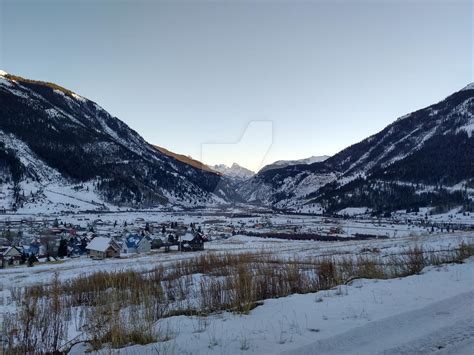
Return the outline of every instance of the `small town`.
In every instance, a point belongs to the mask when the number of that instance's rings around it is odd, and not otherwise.
[[[13,229],[18,223],[5,222],[6,228],[2,234],[0,251],[0,255],[2,268],[26,264],[30,267],[37,263],[50,262],[65,258],[89,257],[95,260],[123,257],[133,254],[144,254],[161,248],[168,253],[173,246],[178,251],[191,251],[204,250],[204,242],[208,240],[200,228],[192,223],[188,226],[181,223],[174,222],[157,224],[156,223],[145,222],[142,218],[138,218],[132,223],[119,226],[115,223],[106,223],[99,219],[92,221],[89,227],[83,227],[69,223],[62,223],[56,219],[51,223],[44,221],[36,225],[24,220],[20,221],[17,231]],[[36,233],[36,227],[42,231]]]
[[[371,218],[367,215],[351,218],[345,215],[323,217],[282,215],[275,217],[268,213],[235,211],[233,213],[218,215],[210,212],[206,218],[199,213],[191,214],[185,220],[171,213],[165,214],[152,213],[151,217],[143,217],[138,213],[133,213],[131,218],[114,219],[114,214],[85,214],[81,217],[70,215],[44,218],[40,220],[29,217],[19,219],[3,214],[4,219],[0,221],[0,255],[2,268],[23,265],[30,267],[38,264],[73,258],[90,258],[98,261],[107,258],[124,258],[139,254],[149,254],[158,256],[163,252],[183,252],[204,250],[205,243],[229,238],[235,235],[291,240],[336,241],[347,240],[382,239],[405,234],[434,234],[446,232],[467,231],[474,229],[471,223],[470,213],[448,215],[440,221],[417,212],[405,214],[395,215],[391,218]]]

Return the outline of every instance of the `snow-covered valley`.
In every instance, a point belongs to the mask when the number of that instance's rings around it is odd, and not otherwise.
[[[474,260],[470,253],[474,251],[474,216],[458,213],[439,215],[398,213],[387,219],[366,217],[326,218],[308,215],[288,215],[233,208],[226,210],[211,209],[192,211],[156,211],[68,214],[44,216],[39,220],[28,214],[0,215],[1,223],[14,230],[20,226],[26,239],[35,226],[58,222],[59,229],[70,224],[76,227],[76,235],[85,234],[91,225],[96,235],[104,236],[140,233],[148,228],[150,238],[161,238],[163,225],[170,226],[171,222],[200,228],[209,239],[203,251],[183,252],[173,248],[168,252],[161,248],[141,253],[121,254],[119,258],[92,259],[86,255],[41,260],[32,267],[22,265],[1,269],[2,315],[6,320],[25,311],[17,302],[19,289],[25,291],[40,287],[46,291],[50,287],[68,287],[103,273],[113,278],[123,274],[144,275],[184,273],[172,288],[163,281],[164,290],[171,295],[161,299],[164,315],[153,320],[153,338],[145,344],[123,344],[118,347],[105,343],[94,351],[101,353],[233,354],[238,353],[261,354],[388,354],[409,353],[470,354],[473,338]],[[266,296],[244,312],[225,308],[213,311],[205,310],[202,291],[211,292],[213,286],[208,282],[224,282],[233,276],[227,274],[227,268],[242,259],[248,271],[255,267],[263,272],[273,263],[274,272],[281,267],[289,273],[292,264],[297,265],[297,276],[291,278],[303,287],[281,291],[281,296]],[[60,348],[75,355],[91,350],[85,320],[89,319],[80,310],[91,306],[72,306],[66,334],[61,339]],[[322,263],[329,261],[338,269],[352,260],[358,269],[368,262],[382,263],[381,275],[367,269],[361,273],[372,277],[349,277],[350,273],[341,280],[327,286],[314,286],[314,292],[305,282],[314,282]],[[420,251],[423,256],[422,268],[413,274],[388,271],[394,263],[401,267],[412,262],[411,255]],[[333,238],[328,240],[297,240],[305,235]],[[462,262],[457,255],[462,248],[465,258]],[[181,296],[175,296],[176,288],[183,287]],[[219,257],[232,264],[222,266]],[[369,237],[369,239],[354,239],[356,235]],[[239,290],[255,287],[250,284]],[[261,261],[251,261],[256,255]],[[454,264],[448,260],[460,260]]]

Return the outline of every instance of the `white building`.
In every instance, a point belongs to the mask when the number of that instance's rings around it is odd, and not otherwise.
[[[86,249],[89,250],[89,257],[96,259],[101,259],[113,257],[120,257],[120,247],[114,239],[103,237],[96,237],[87,245]]]

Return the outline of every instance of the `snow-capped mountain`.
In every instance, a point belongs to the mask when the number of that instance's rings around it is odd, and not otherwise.
[[[146,142],[139,134],[95,103],[55,84],[31,80],[1,72],[0,77],[0,158],[1,200],[4,207],[31,205],[55,200],[66,209],[76,204],[83,208],[106,207],[116,205],[147,207],[173,203],[187,205],[197,205],[217,203],[233,198],[233,192],[226,179],[219,174],[194,167],[161,152]]]
[[[226,166],[228,165],[222,164],[218,164],[211,167],[214,170],[221,173],[226,176],[239,180],[246,180],[250,178],[256,174],[252,171],[235,163],[233,163],[231,167]]]
[[[264,168],[257,174],[236,164],[229,167],[222,165],[208,167],[199,162],[151,145],[124,123],[91,101],[55,84],[31,80],[0,72],[0,208],[20,208],[33,212],[50,209],[112,209],[118,206],[147,207],[170,204],[188,206],[206,205],[239,200],[258,202],[277,207],[300,210],[309,204],[331,211],[352,207],[366,207],[381,211],[430,205],[441,206],[463,205],[473,209],[474,180],[474,84],[469,85],[438,103],[402,117],[378,133],[322,161],[275,162],[276,168]]]
[[[305,204],[319,204],[329,211],[339,208],[364,206],[382,210],[392,210],[396,208],[407,208],[430,204],[468,204],[474,184],[474,85],[470,84],[463,89],[451,95],[441,102],[401,117],[378,133],[345,149],[327,160],[307,165],[296,165],[260,172],[241,187],[240,192],[246,200],[257,201],[283,208],[293,207],[298,209]]]
[[[322,156],[310,156],[312,157],[296,160],[279,160],[274,162],[274,163],[266,165],[262,168],[259,171],[259,173],[270,170],[275,169],[281,168],[292,165],[296,165],[303,164],[307,165],[312,164],[317,162],[321,162],[326,160],[331,156],[324,155]]]

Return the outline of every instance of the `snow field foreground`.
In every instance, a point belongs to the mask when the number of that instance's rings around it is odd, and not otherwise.
[[[4,327],[13,350],[37,349],[42,351],[58,349],[80,353],[92,349],[101,353],[222,353],[277,353],[286,351],[300,353],[376,353],[431,349],[464,351],[472,335],[469,314],[461,309],[473,309],[468,297],[454,300],[461,308],[444,310],[447,305],[439,304],[441,314],[428,309],[435,303],[473,291],[473,236],[469,233],[452,233],[444,235],[361,241],[321,242],[286,241],[238,236],[229,239],[208,243],[207,251],[198,253],[159,253],[129,258],[100,261],[78,259],[28,268],[22,267],[2,270]],[[41,334],[46,321],[54,332]],[[412,318],[409,313],[423,308],[429,308]],[[27,338],[21,330],[25,329],[25,318],[30,326]],[[396,329],[386,317],[395,317],[393,322],[404,329]],[[422,319],[431,319],[428,326],[421,326]],[[466,263],[444,265],[443,262],[459,262],[465,259]],[[35,316],[26,316],[31,309],[35,309]],[[460,331],[447,332],[443,327]],[[443,339],[442,345],[433,341]]]
[[[390,280],[357,280],[350,284],[331,290],[302,295],[293,295],[283,298],[266,300],[264,305],[256,308],[246,315],[238,315],[227,312],[207,317],[195,317],[181,316],[164,319],[157,324],[160,330],[168,333],[173,339],[163,342],[141,346],[133,346],[113,351],[118,354],[178,353],[195,354],[237,354],[241,353],[256,354],[352,354],[472,354],[474,343],[474,258],[470,257],[464,264],[451,264],[425,268],[421,274]],[[81,354],[85,349],[85,345],[74,347],[72,354]]]

